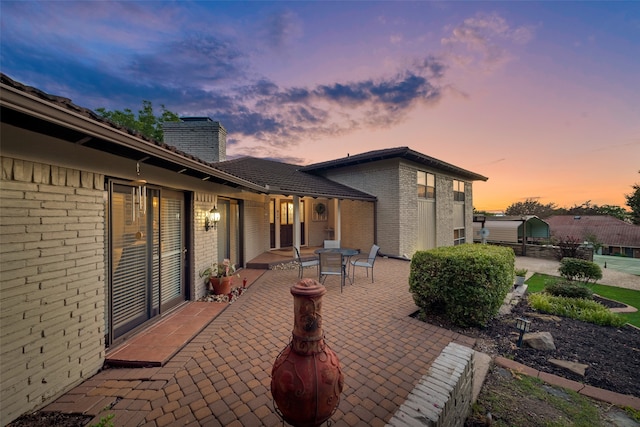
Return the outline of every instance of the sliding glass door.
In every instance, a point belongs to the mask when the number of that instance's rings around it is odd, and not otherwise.
[[[184,259],[184,194],[148,186],[144,183],[126,183],[111,181],[109,187],[108,219],[109,261],[107,339],[109,344],[156,316],[185,300]]]

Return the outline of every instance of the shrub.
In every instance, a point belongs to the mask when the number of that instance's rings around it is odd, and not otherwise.
[[[557,315],[605,326],[614,326],[619,327],[626,323],[625,319],[617,314],[612,312],[604,306],[594,301],[578,298],[569,298],[553,296],[546,293],[535,293],[529,295],[528,299],[531,306],[537,310],[545,313]]]
[[[546,284],[544,290],[551,295],[570,298],[575,298],[592,299],[593,291],[582,283],[563,280],[557,280],[555,281],[551,281]]]
[[[460,326],[483,326],[496,315],[507,293],[513,285],[515,256],[511,248],[488,245],[470,244],[448,247],[442,247],[427,251],[418,251],[413,256],[410,269],[409,284],[415,303],[424,311],[440,311],[453,323]]]
[[[558,249],[557,258],[561,260],[566,257],[577,258],[578,254],[578,250],[582,243],[580,239],[572,236],[567,236],[563,238],[554,238],[554,242]]]
[[[595,282],[602,278],[602,270],[596,263],[580,259],[567,257],[562,259],[558,271],[560,272],[561,276],[569,280],[578,280],[587,283],[591,281]]]

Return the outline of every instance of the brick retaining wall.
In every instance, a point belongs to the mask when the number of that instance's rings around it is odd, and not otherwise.
[[[548,245],[532,245],[528,244],[525,248],[525,256],[535,258],[558,260],[559,248],[560,247]],[[511,247],[517,256],[522,256],[522,243],[514,243],[502,242],[498,243],[490,242],[492,244],[502,246]],[[580,247],[582,248],[578,248],[578,257],[586,260],[593,261],[593,249]]]
[[[409,426],[450,427],[463,426],[466,419],[471,409],[473,386],[473,349],[451,342],[441,353],[433,363],[428,373],[419,382],[390,420],[387,426]]]

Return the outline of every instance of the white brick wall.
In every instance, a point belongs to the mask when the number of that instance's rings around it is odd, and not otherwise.
[[[436,174],[436,226],[436,246],[453,246],[453,190],[452,177],[435,170],[430,170],[411,162],[392,159],[331,171],[326,174],[328,178],[376,196],[378,200],[377,205],[377,242],[381,247],[381,253],[412,256],[418,244],[417,232],[418,228],[417,220],[418,210],[416,180],[417,169]],[[472,183],[465,182],[465,224],[469,242],[472,238],[472,218],[473,214],[472,195]]]
[[[226,160],[226,129],[217,121],[204,120],[200,121],[176,122],[167,122],[163,123],[164,142],[169,145],[174,146],[182,151],[190,154],[208,162],[216,162]]]
[[[436,246],[453,246],[453,225],[454,221],[453,214],[453,209],[454,199],[452,178],[440,174],[436,174],[436,216],[437,220],[436,231]]]
[[[417,168],[413,165],[401,162],[399,166],[400,180],[400,196],[399,211],[395,214],[399,216],[400,222],[399,250],[398,255],[405,255],[412,256],[417,245],[417,232],[418,228],[417,221],[418,208],[417,189]]]
[[[471,409],[473,388],[474,353],[472,349],[452,342],[447,346],[433,363],[428,374],[422,378],[390,420],[388,426],[462,427]]]
[[[104,362],[105,286],[104,239],[104,176],[96,174],[3,157],[0,181],[0,374],[2,378],[0,394],[0,424],[4,425],[24,413],[36,409],[97,372]]]
[[[326,175],[328,178],[360,190],[377,196],[377,238],[381,253],[398,254],[400,249],[400,216],[398,212],[401,184],[398,164],[398,160],[383,161],[332,171]]]
[[[200,272],[210,266],[212,262],[218,259],[217,254],[217,231],[212,229],[206,231],[204,226],[206,213],[210,211],[214,205],[214,197],[212,194],[200,193],[196,193],[194,203],[194,230],[194,263],[195,269],[193,277],[195,281],[194,286],[194,294],[190,299],[197,299],[206,294],[207,287],[203,278],[200,278]]]

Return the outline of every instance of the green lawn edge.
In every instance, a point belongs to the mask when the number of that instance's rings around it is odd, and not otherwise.
[[[635,308],[639,311],[632,313],[619,313],[629,323],[640,328],[640,291],[613,286],[596,284],[587,285],[597,294],[603,297],[624,303]],[[544,291],[544,287],[548,280],[558,279],[560,277],[538,273],[535,273],[525,282],[528,286],[527,291],[532,293]]]

